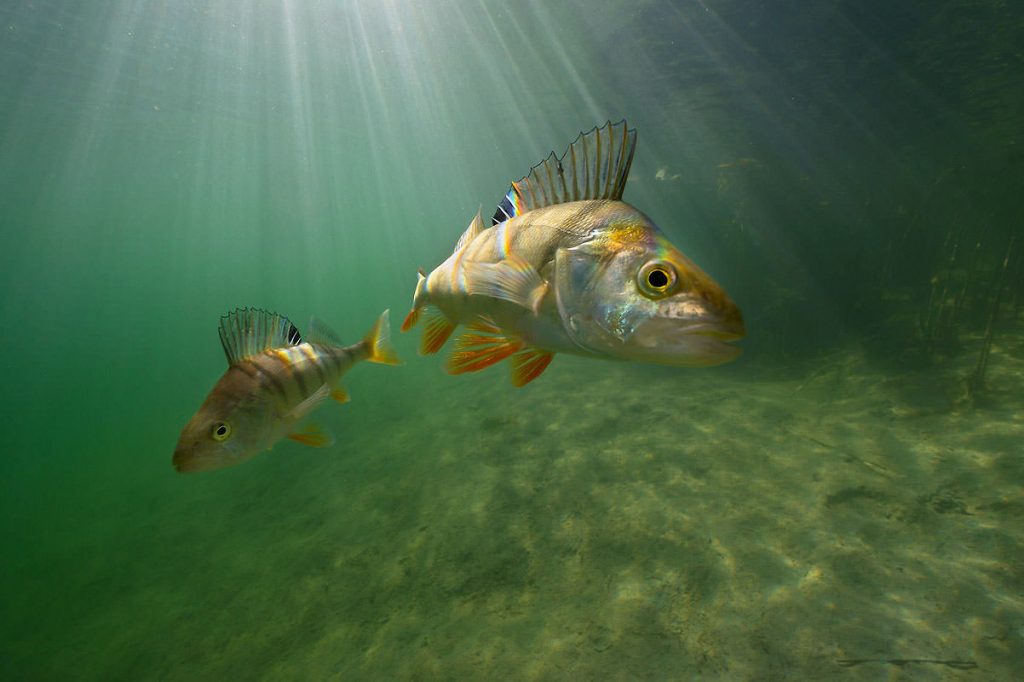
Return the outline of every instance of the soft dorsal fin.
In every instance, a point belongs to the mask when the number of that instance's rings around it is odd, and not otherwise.
[[[492,219],[494,225],[531,210],[547,206],[575,201],[604,199],[609,200],[621,200],[632,161],[636,142],[636,130],[628,128],[626,120],[613,124],[609,121],[603,126],[581,134],[569,146],[560,158],[553,152],[544,160],[533,167],[527,175],[512,184],[506,195],[500,202]]]
[[[468,244],[474,240],[480,233],[485,230],[480,209],[478,207],[478,211],[475,217],[459,239],[454,249],[453,253],[457,253],[463,249]]]
[[[344,345],[337,334],[325,324],[316,318],[311,316],[309,327],[309,331],[307,339],[310,343],[316,344],[321,346],[336,347],[343,347]]]
[[[296,327],[284,316],[259,309],[239,308],[222,317],[219,326],[219,335],[229,365],[233,365],[243,359],[260,353],[269,349],[298,345],[302,343],[301,335]]]

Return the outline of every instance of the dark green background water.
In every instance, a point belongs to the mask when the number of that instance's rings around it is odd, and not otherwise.
[[[963,408],[962,383],[974,365],[996,291],[1005,292],[995,327],[995,360],[1018,361],[1024,279],[1018,250],[1001,279],[1002,260],[1024,217],[1024,6],[1002,2],[679,2],[303,1],[13,0],[0,7],[0,314],[5,319],[1,513],[0,676],[8,679],[393,678],[733,679],[904,674],[943,679],[972,674],[944,664],[837,666],[837,659],[961,659],[977,662],[985,679],[1010,679],[1024,654],[1019,445],[1020,364],[1000,364],[984,411]],[[169,465],[177,433],[223,369],[216,318],[238,305],[269,307],[302,323],[314,313],[353,341],[388,307],[396,327],[410,303],[417,268],[440,263],[480,205],[487,217],[510,181],[593,125],[626,117],[640,134],[627,196],[734,296],[748,319],[746,354],[734,366],[697,372],[559,358],[536,384],[517,392],[502,368],[460,379],[444,375],[439,358],[418,358],[412,337],[398,339],[403,368],[359,366],[345,381],[353,403],[319,415],[339,439],[329,452],[285,444],[235,470],[182,478]],[[789,418],[804,420],[799,443],[836,443],[817,429],[854,419],[836,396],[889,405],[871,394],[913,370],[912,395],[949,395],[905,433],[981,433],[948,453],[945,475],[908,465],[891,489],[858,479],[801,478],[791,448],[763,430]],[[836,499],[885,500],[933,514],[951,488],[964,506],[964,552],[947,557],[924,539],[953,532],[907,510],[931,591],[957,584],[966,603],[993,603],[984,613],[886,611],[885,579],[831,546],[886,510],[856,508],[841,528],[828,521]],[[759,554],[785,516],[810,519],[793,545],[820,548],[825,587],[773,607],[767,594],[789,574],[741,567],[776,565]],[[940,349],[923,340],[919,323],[947,279],[968,293]],[[843,626],[891,634],[861,646],[839,636],[799,640],[800,615],[841,607]],[[847,454],[889,427],[902,402],[891,413],[859,412],[840,443]],[[857,382],[828,384],[806,405],[797,390],[855,356]],[[766,511],[722,530],[683,527],[678,512],[705,525],[738,509]],[[909,447],[872,444],[867,462],[898,461]],[[996,565],[983,581],[957,562],[972,552]],[[865,561],[889,562],[881,530],[863,545]],[[673,485],[702,478],[711,461],[725,477],[681,494]],[[812,489],[788,510],[768,512],[776,495]],[[606,587],[636,568],[638,596]],[[647,496],[634,499],[617,487],[642,483]],[[801,641],[785,654],[765,640]],[[739,559],[720,565],[723,541]],[[616,598],[635,607],[617,619]],[[727,408],[705,407],[715,390]],[[742,610],[764,597],[759,617]]]

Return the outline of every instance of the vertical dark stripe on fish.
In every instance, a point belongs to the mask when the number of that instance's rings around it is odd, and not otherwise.
[[[301,402],[306,396],[301,392],[297,383],[294,379],[295,373],[290,363],[278,355],[276,350],[268,350],[259,359],[268,366],[262,368],[269,374],[275,377],[285,391],[286,399],[289,404]],[[294,389],[295,395],[289,395],[289,388]],[[284,367],[284,370],[274,368]]]
[[[334,374],[334,379],[339,378],[342,372],[342,365],[339,356],[339,351],[332,349],[325,354],[326,359],[330,362],[332,370]]]
[[[262,388],[269,386],[273,391],[279,395],[282,401],[287,402],[288,398],[287,394],[283,385],[271,372],[264,368],[257,362],[248,358],[236,365],[250,376],[254,376]],[[250,374],[244,367],[251,366],[256,370],[256,374]]]
[[[273,355],[288,371],[300,393],[300,398],[303,400],[309,396],[310,392],[304,374],[292,359],[291,353],[287,350],[279,350],[277,351],[271,351]]]
[[[328,383],[328,379],[320,360],[321,354],[309,344],[304,344],[298,347],[305,356],[312,364],[317,373],[321,385]]]

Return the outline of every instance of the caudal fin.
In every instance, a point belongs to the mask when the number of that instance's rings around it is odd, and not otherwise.
[[[370,352],[368,360],[372,362],[391,365],[399,365],[401,362],[390,342],[389,310],[385,310],[368,333],[363,340]]]

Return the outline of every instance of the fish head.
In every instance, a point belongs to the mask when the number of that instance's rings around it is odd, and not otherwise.
[[[710,366],[730,361],[741,353],[741,348],[730,344],[746,335],[741,312],[722,287],[668,241],[646,217],[640,215],[593,232],[591,239],[574,247],[559,249],[555,257],[555,294],[563,326],[570,337],[585,350],[606,356],[678,366]]]
[[[176,470],[181,473],[216,470],[234,465],[269,447],[272,442],[269,426],[271,419],[266,401],[249,399],[238,402],[220,399],[216,389],[182,430],[172,460]]]

